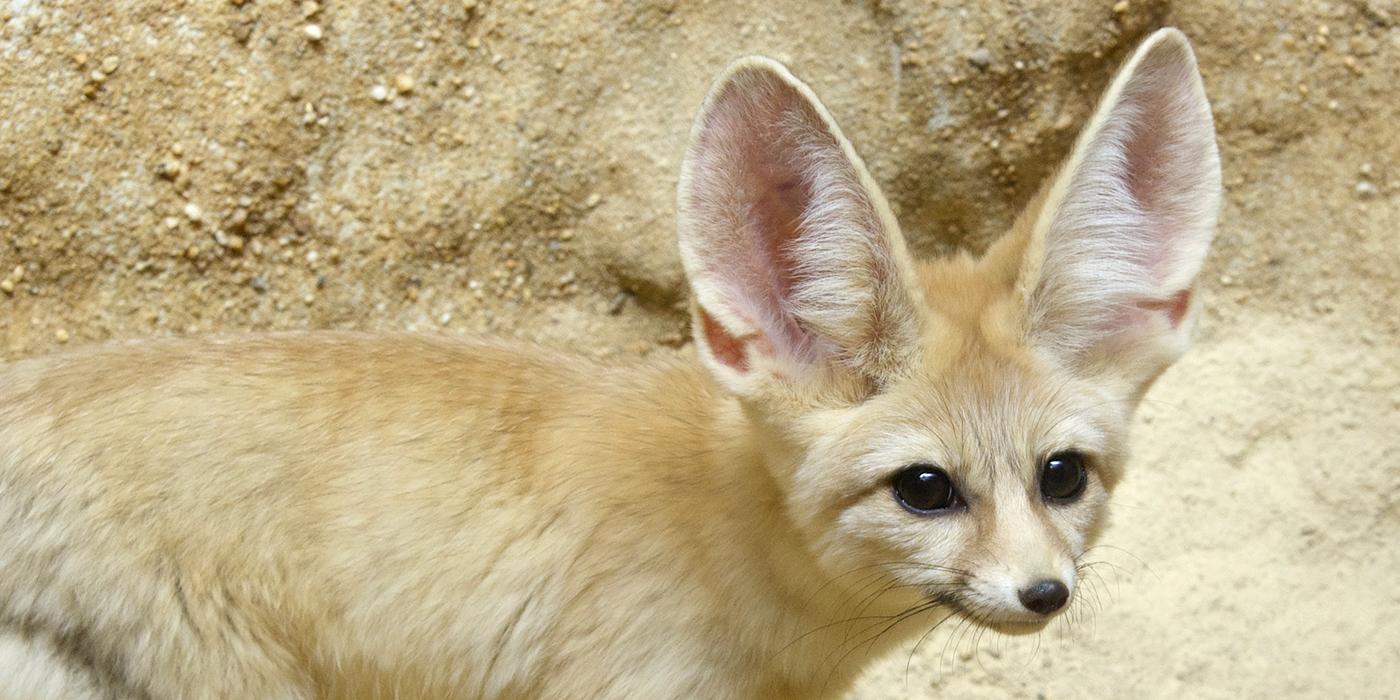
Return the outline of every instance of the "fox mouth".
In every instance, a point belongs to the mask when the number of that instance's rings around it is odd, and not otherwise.
[[[1034,621],[1008,621],[982,620],[979,624],[994,631],[1010,636],[1024,636],[1034,634],[1043,630],[1054,617],[1048,617],[1043,619]]]
[[[975,611],[962,604],[955,604],[948,607],[958,616],[979,627],[1010,636],[1022,636],[1034,634],[1043,630],[1056,616],[1054,615],[1032,618],[1007,616],[997,611],[984,609],[980,611]]]
[[[1050,615],[1037,615],[1008,613],[1000,608],[981,601],[968,601],[962,596],[951,595],[944,592],[930,595],[932,601],[974,625],[1010,636],[1024,636],[1040,632],[1053,620],[1059,616],[1058,612]]]

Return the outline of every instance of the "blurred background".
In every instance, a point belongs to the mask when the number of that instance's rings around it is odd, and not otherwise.
[[[1400,697],[1400,253],[1400,4],[1393,0],[1274,1],[1238,0],[765,2],[271,1],[0,0],[0,360],[111,338],[267,329],[345,328],[512,334],[615,358],[686,351],[686,293],[674,244],[674,182],[692,117],[711,77],[738,55],[759,52],[787,61],[823,98],[886,191],[917,253],[978,250],[1001,231],[1065,152],[1119,60],[1150,29],[1175,24],[1193,38],[1216,115],[1228,194],[1204,284],[1206,308],[1195,348],[1148,396],[1136,432],[1136,455],[1118,495],[1090,595],[1076,612],[1038,637],[1012,639],[951,628],[872,666],[853,697]]]

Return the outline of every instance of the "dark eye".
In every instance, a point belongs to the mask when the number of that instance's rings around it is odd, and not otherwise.
[[[1083,455],[1072,451],[1054,453],[1045,461],[1040,478],[1040,486],[1043,496],[1048,499],[1060,501],[1070,501],[1081,495],[1087,484],[1087,472]]]
[[[950,478],[945,471],[935,466],[927,464],[912,464],[896,474],[893,483],[894,492],[903,506],[916,513],[926,513],[950,508],[957,504],[958,498]]]

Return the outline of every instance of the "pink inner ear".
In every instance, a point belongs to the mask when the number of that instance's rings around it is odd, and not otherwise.
[[[1102,335],[1128,331],[1165,315],[1173,329],[1180,328],[1190,310],[1190,285],[1197,272],[1213,231],[1219,176],[1209,109],[1202,99],[1190,54],[1180,43],[1159,43],[1139,61],[1092,140],[1081,146],[1083,157],[1069,181],[1066,198],[1056,215],[1047,260],[1046,293],[1047,315],[1065,326],[1058,337],[1078,349],[1102,339]],[[1102,314],[1103,308],[1115,308],[1123,314]]]
[[[1192,290],[1182,290],[1168,299],[1162,300],[1152,300],[1139,303],[1139,308],[1155,312],[1166,312],[1172,328],[1179,327],[1189,308],[1192,295]]]
[[[1210,197],[1205,181],[1214,145],[1208,112],[1202,118],[1202,106],[1192,89],[1195,79],[1191,62],[1153,54],[1143,63],[1135,80],[1126,89],[1114,118],[1122,125],[1122,175],[1127,190],[1143,218],[1139,231],[1141,245],[1125,252],[1150,273],[1153,282],[1164,283],[1181,263],[1182,244],[1200,232],[1201,199]]]
[[[1158,124],[1145,123],[1135,126],[1134,132],[1124,145],[1125,185],[1138,207],[1148,214],[1139,231],[1143,245],[1137,250],[1124,251],[1127,257],[1136,257],[1135,262],[1143,267],[1155,281],[1160,281],[1173,261],[1170,254],[1171,239],[1176,222],[1171,220],[1169,202],[1164,201],[1169,192],[1165,191],[1171,184],[1162,182],[1162,169],[1170,165],[1164,150],[1167,146],[1164,131]]]
[[[747,372],[749,368],[748,359],[746,355],[743,341],[730,334],[708,313],[703,309],[699,310],[705,339],[713,356],[722,363],[742,374]]]
[[[737,369],[746,342],[761,340],[760,351],[802,358],[811,352],[813,340],[790,310],[790,299],[802,267],[791,252],[804,214],[812,205],[811,163],[803,161],[812,145],[803,139],[822,139],[824,147],[836,147],[831,137],[799,126],[820,121],[808,103],[776,76],[758,73],[735,79],[719,97],[703,123],[693,147],[697,188],[687,194],[689,207],[707,227],[710,238],[702,255],[706,274],[722,292],[729,311],[756,323],[760,338],[720,338],[711,332],[724,333],[723,326],[708,318],[705,332],[718,357],[722,347],[732,351],[725,363]]]

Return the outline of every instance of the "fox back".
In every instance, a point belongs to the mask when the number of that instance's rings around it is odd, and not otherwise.
[[[692,290],[693,349],[683,357],[619,367],[510,342],[326,333],[126,342],[18,362],[0,371],[0,698],[218,698],[429,697],[480,698],[813,698],[842,694],[868,657],[952,616],[1008,634],[1034,633],[1075,603],[1083,555],[1103,526],[1109,495],[1122,473],[1132,412],[1154,379],[1185,350],[1199,307],[1194,285],[1213,233],[1221,179],[1210,111],[1187,40],[1170,28],[1151,35],[1122,66],[1065,163],[1006,234],[981,256],[915,261],[879,188],[814,92],[773,60],[743,58],[718,79],[699,112],[682,168],[677,209],[681,260]]]

